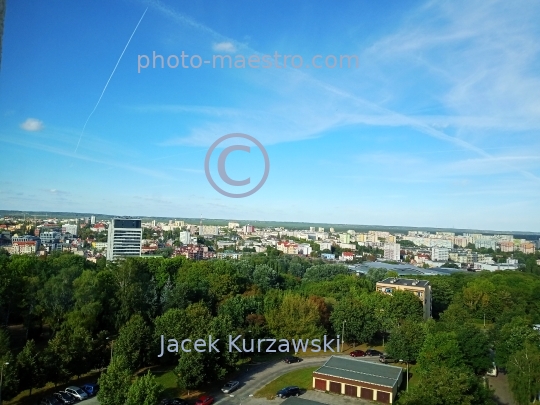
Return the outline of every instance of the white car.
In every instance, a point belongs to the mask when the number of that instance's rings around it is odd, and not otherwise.
[[[64,391],[75,398],[80,401],[88,398],[88,394],[82,389],[79,387],[73,386],[67,387]]]
[[[226,383],[222,389],[221,389],[223,393],[227,394],[232,392],[238,388],[240,384],[238,381],[231,381],[227,383]]]

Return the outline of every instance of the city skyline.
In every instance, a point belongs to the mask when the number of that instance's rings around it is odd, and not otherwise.
[[[244,220],[349,224],[378,224],[382,226],[539,232],[540,168],[540,103],[540,74],[536,68],[540,62],[540,4],[525,2],[450,2],[408,1],[398,4],[345,2],[338,10],[323,4],[258,3],[217,1],[212,4],[134,1],[61,3],[62,8],[23,0],[7,5],[0,77],[0,141],[5,169],[0,172],[0,209],[27,211],[105,212],[134,216],[174,218],[180,211],[187,217],[232,218]],[[256,137],[268,151],[271,167],[267,183],[254,195],[238,200],[220,196],[205,179],[204,158],[209,146],[220,136],[238,131]],[[137,56],[154,52],[165,56],[173,54],[223,55],[282,54],[301,55],[306,62],[314,55],[358,55],[360,67],[347,69],[147,69],[137,73]],[[226,163],[232,178],[260,175],[260,155],[235,152]],[[148,7],[97,108],[81,132],[127,42]]]

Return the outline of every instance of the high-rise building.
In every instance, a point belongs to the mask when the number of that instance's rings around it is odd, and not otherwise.
[[[96,223],[96,218],[93,214],[90,218],[90,224],[93,225]]]
[[[388,260],[399,261],[400,259],[400,244],[398,243],[385,243],[384,246],[384,259]]]
[[[113,218],[108,230],[107,260],[112,260],[123,257],[136,257],[141,256],[142,230],[142,222],[140,218],[120,217],[118,218]]]

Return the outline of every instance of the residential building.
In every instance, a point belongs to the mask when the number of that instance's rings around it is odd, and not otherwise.
[[[387,294],[391,294],[395,291],[408,291],[417,296],[422,303],[424,310],[424,318],[426,320],[432,316],[432,301],[431,286],[428,280],[421,280],[398,278],[388,278],[384,280],[376,283],[376,290]]]
[[[34,254],[38,251],[40,246],[39,241],[34,240],[32,241],[27,241],[13,242],[11,246],[6,247],[6,249],[9,253],[13,255],[28,254]]]
[[[191,233],[188,231],[182,231],[181,233],[180,231],[179,241],[184,245],[185,245],[191,244]]]
[[[199,235],[201,236],[205,235],[210,236],[214,236],[219,235],[219,228],[218,226],[210,225],[202,225],[200,226],[199,227]]]
[[[457,245],[459,247],[466,248],[469,242],[469,238],[464,236],[455,236],[453,239],[453,245]]]
[[[401,248],[399,243],[385,243],[383,248],[384,250],[384,259],[388,260],[399,261],[400,261],[400,252]]]
[[[526,254],[534,254],[535,250],[536,247],[534,243],[528,242],[524,242],[526,243],[521,243],[519,247],[518,248],[520,251]]]
[[[324,227],[318,227],[318,232],[324,232]]]
[[[286,242],[278,242],[276,248],[286,254],[297,255],[298,253],[298,244],[294,243]]]
[[[339,235],[340,244],[341,243],[349,244],[351,241],[351,235],[348,233],[343,233]]]
[[[332,242],[325,241],[321,241],[319,242],[315,242],[320,245],[320,250],[331,250],[332,246]]]
[[[514,243],[511,241],[504,241],[499,243],[501,251],[502,252],[513,252],[514,250]]]
[[[103,223],[97,223],[91,227],[91,230],[95,232],[102,232],[107,231],[107,228],[105,224]]]
[[[442,248],[434,247],[430,250],[432,250],[431,255],[431,260],[435,262],[447,262],[449,258],[449,249],[445,248]]]
[[[360,360],[339,356],[332,356],[323,366],[314,371],[312,375],[313,379],[312,386],[315,390],[345,395],[351,397],[358,398],[385,403],[394,403],[399,389],[403,379],[403,369],[400,367],[393,366],[371,361]]]
[[[228,225],[228,229],[235,229],[240,227],[240,224],[236,222],[229,222]]]
[[[90,224],[93,225],[96,223],[96,218],[93,214],[90,218]]]
[[[308,244],[298,244],[298,254],[308,256],[312,253],[312,247]]]
[[[343,249],[345,249],[356,250],[356,245],[351,243],[338,243],[339,246]]]
[[[335,254],[329,253],[322,253],[321,256],[322,259],[329,260],[335,260]]]
[[[142,237],[142,223],[141,218],[119,217],[112,219],[108,231],[107,260],[112,260],[124,257],[141,257]]]
[[[330,227],[329,230],[330,233],[334,233],[335,231],[336,230],[332,227]]]
[[[494,250],[496,249],[496,241],[490,238],[477,238],[474,243],[476,248],[478,249],[483,248],[489,249],[490,248]]]

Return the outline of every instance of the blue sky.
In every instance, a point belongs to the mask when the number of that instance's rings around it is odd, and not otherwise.
[[[41,1],[8,1],[0,76],[0,147],[3,155],[0,176],[0,209],[91,212],[130,215],[246,219],[540,231],[540,23],[540,3],[527,1],[465,1],[341,2],[338,8],[332,2],[170,1]],[[237,132],[252,135],[265,145],[272,163],[268,180],[256,194],[242,199],[231,199],[218,194],[205,179],[204,160],[208,148],[218,137]],[[137,56],[155,53],[166,56],[183,52],[210,60],[213,54],[245,55],[282,54],[300,55],[307,64],[314,55],[358,55],[358,68],[212,69],[209,65],[196,69],[147,68],[137,72]],[[259,180],[262,173],[262,155],[257,150],[231,153],[226,167],[231,178]],[[144,10],[148,9],[118,66],[82,135],[82,130]]]

